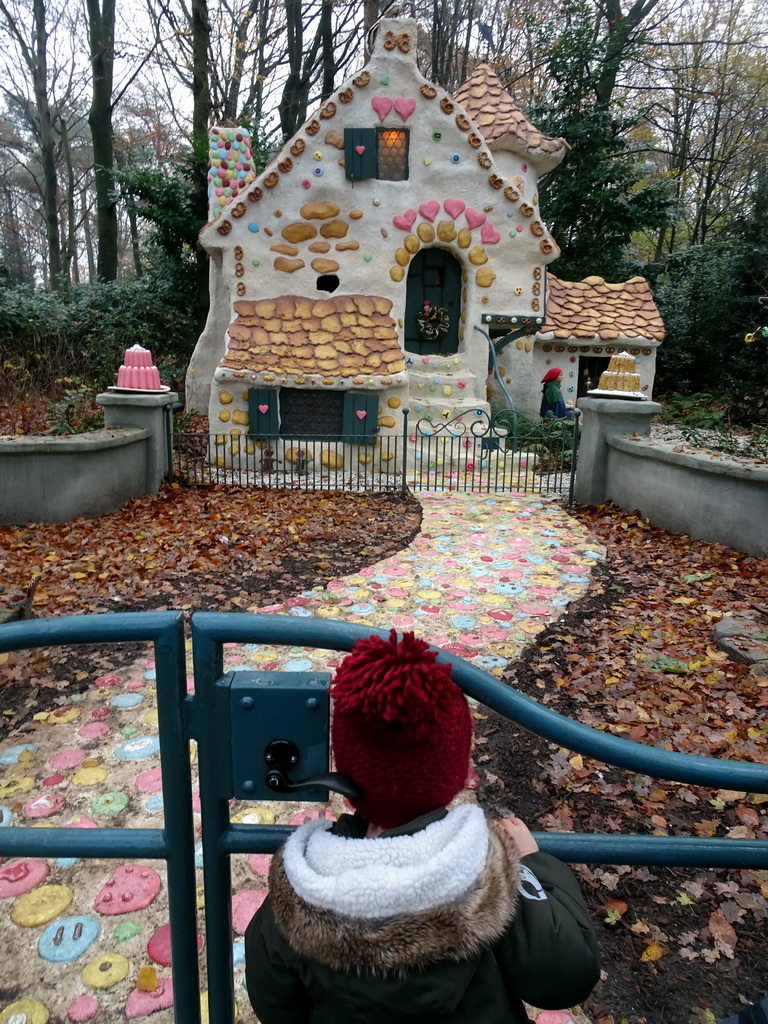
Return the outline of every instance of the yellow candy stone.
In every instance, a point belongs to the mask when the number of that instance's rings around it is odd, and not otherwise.
[[[49,1011],[43,1004],[32,1000],[23,999],[14,1002],[5,1007],[0,1014],[0,1024],[16,1024],[21,1021],[25,1024],[46,1024],[49,1020]]]
[[[33,787],[35,783],[33,777],[22,776],[21,777],[9,778],[0,782],[0,797],[29,792]]]
[[[88,964],[83,970],[81,976],[82,980],[88,987],[97,989],[109,987],[124,979],[129,974],[130,964],[126,958],[118,954],[105,954]]]
[[[89,767],[78,770],[72,778],[72,784],[78,786],[93,786],[98,785],[106,780],[108,773],[106,769],[99,767]]]
[[[275,823],[276,819],[275,813],[266,807],[256,806],[236,813],[231,819],[231,823],[236,824],[248,824],[271,825]]]
[[[73,892],[68,886],[54,885],[43,885],[19,898],[11,910],[11,918],[14,923],[22,927],[32,927],[44,924],[51,920],[64,911],[70,904],[73,898]]]

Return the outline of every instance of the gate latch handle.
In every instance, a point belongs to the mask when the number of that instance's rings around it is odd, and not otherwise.
[[[269,768],[265,780],[268,787],[278,793],[290,792],[312,785],[321,786],[339,793],[347,798],[358,799],[362,798],[362,792],[350,776],[337,772],[329,772],[313,776],[309,778],[293,781],[288,778],[286,773],[298,764],[300,757],[299,749],[291,740],[279,739],[270,742],[265,749],[264,758]]]

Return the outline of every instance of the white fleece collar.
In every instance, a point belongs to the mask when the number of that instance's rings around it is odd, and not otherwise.
[[[371,839],[352,838],[329,834],[331,823],[324,818],[301,825],[288,840],[283,850],[283,863],[288,880],[297,894],[308,903],[346,916],[360,918],[382,918],[425,910],[457,899],[475,882],[485,865],[489,848],[488,826],[483,811],[475,805],[463,804],[452,809],[446,816],[413,835]]]

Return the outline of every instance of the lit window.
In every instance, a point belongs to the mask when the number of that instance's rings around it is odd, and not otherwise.
[[[378,134],[378,179],[401,181],[408,179],[408,134],[407,130],[379,129]]]

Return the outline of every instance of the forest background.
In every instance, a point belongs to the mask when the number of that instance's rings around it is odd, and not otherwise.
[[[368,0],[0,0],[0,267],[0,431],[29,432],[41,423],[38,396],[58,400],[62,430],[75,426],[72,409],[88,390],[111,384],[125,348],[138,342],[152,349],[166,382],[178,387],[207,312],[207,257],[195,244],[207,216],[206,172],[209,125],[245,125],[252,133],[254,155],[262,167],[324,98],[361,64],[376,21],[388,6]],[[570,281],[595,273],[615,282],[639,274],[648,278],[667,325],[667,338],[660,350],[656,394],[706,392],[743,421],[768,408],[768,308],[758,302],[768,291],[768,9],[749,0],[493,0],[413,0],[400,8],[422,24],[418,56],[421,72],[453,92],[479,62],[490,63],[536,127],[572,145],[562,164],[540,182],[541,207],[563,251],[551,271]]]

